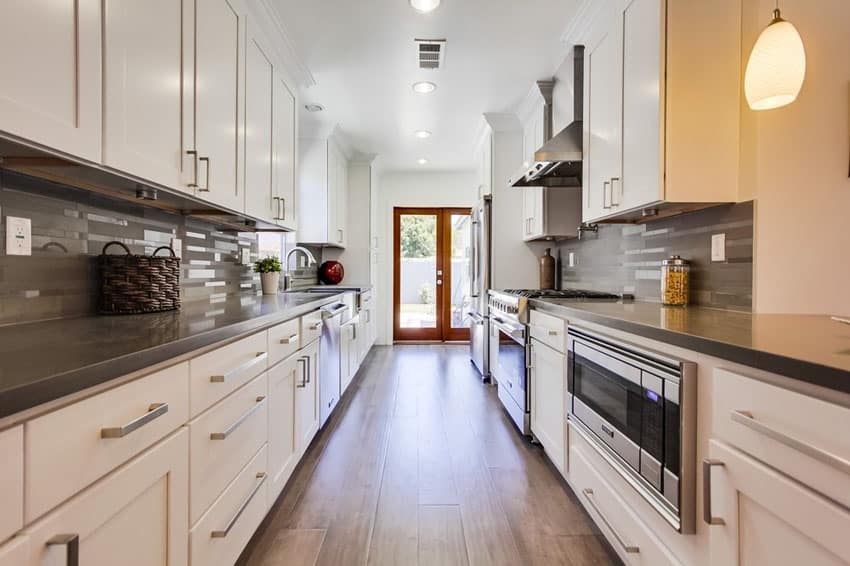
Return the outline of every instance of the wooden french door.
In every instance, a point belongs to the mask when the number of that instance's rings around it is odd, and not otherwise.
[[[393,287],[394,341],[461,341],[469,339],[469,322],[464,315],[470,294],[469,265],[471,254],[470,208],[394,208],[394,268]]]

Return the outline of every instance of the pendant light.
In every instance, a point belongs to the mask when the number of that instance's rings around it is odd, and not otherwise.
[[[745,95],[750,108],[754,110],[764,110],[782,107],[795,101],[804,81],[806,66],[806,56],[802,40],[795,26],[781,17],[777,2],[772,21],[760,34],[749,57],[745,74]]]

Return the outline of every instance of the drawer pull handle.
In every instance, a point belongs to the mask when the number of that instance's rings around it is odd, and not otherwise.
[[[284,338],[280,340],[280,344],[289,345],[297,342],[299,338],[299,336],[297,333],[285,338]]]
[[[850,461],[773,428],[755,419],[751,412],[743,410],[733,410],[730,414],[731,420],[766,436],[846,474],[850,474]]]
[[[725,525],[724,519],[713,516],[711,505],[712,495],[711,471],[712,467],[725,465],[722,461],[711,459],[704,459],[702,463],[703,475],[703,516],[704,522],[710,525]]]
[[[260,363],[265,362],[268,356],[267,352],[260,352],[252,359],[222,375],[215,375],[211,376],[210,381],[213,383],[222,383]]]
[[[109,427],[101,429],[101,438],[107,439],[120,438],[126,436],[168,412],[169,408],[168,403],[154,403],[149,406],[147,413],[135,419],[126,425],[119,427]]]
[[[260,472],[256,474],[256,478],[259,480],[249,495],[243,502],[238,510],[228,523],[224,530],[215,530],[211,532],[211,538],[223,538],[227,536],[238,520],[241,515],[246,509],[262,486],[267,476],[266,472]]]
[[[210,435],[210,440],[225,440],[236,430],[255,412],[261,407],[266,397],[264,396],[257,396],[255,405],[248,410],[228,427],[224,432],[212,433]]]
[[[626,553],[633,554],[639,553],[639,547],[637,546],[628,544],[613,527],[612,525],[597,505],[593,497],[594,493],[592,489],[586,488],[581,491],[585,496],[589,504],[615,538],[617,542],[623,549]]]
[[[66,546],[66,566],[79,566],[79,535],[75,534],[61,534],[53,537],[46,542],[46,546]]]
[[[318,330],[322,328],[323,324],[321,321],[319,321],[309,326],[310,330],[314,330],[312,331]]]
[[[554,330],[549,330],[548,333],[549,336],[557,336],[558,334],[558,332]]]

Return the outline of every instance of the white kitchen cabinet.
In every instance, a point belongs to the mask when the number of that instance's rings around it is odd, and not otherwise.
[[[299,168],[298,207],[299,228],[298,239],[302,243],[344,248],[346,244],[346,221],[348,182],[348,158],[333,136],[326,139],[302,138],[299,142]]]
[[[0,432],[0,454],[4,455],[0,463],[0,499],[3,503],[0,507],[0,541],[5,540],[23,526],[24,510],[24,439],[23,426],[17,426],[4,431]],[[0,565],[4,564],[0,559]]]
[[[543,446],[549,458],[560,472],[565,474],[564,443],[565,400],[566,356],[537,340],[532,340],[530,351],[530,370],[529,385],[531,389],[531,431]]]
[[[16,566],[54,564],[65,564],[70,543],[60,545],[60,536],[72,542],[75,536],[79,549],[79,563],[87,566],[142,565],[180,566],[188,564],[188,431],[180,430],[122,466],[89,488],[77,494],[51,513],[25,529],[24,533],[29,539],[29,555],[25,562],[18,562]]]
[[[350,360],[352,353],[356,348],[355,339],[356,329],[350,320],[341,327],[340,344],[340,365],[341,387],[341,395],[344,393],[354,376],[350,370]]]
[[[245,213],[261,218],[277,219],[279,214],[277,197],[273,181],[274,155],[273,139],[274,135],[273,98],[275,75],[273,65],[264,38],[250,21],[248,25],[245,72]]]
[[[298,459],[295,431],[296,410],[295,405],[295,385],[300,382],[298,355],[297,353],[268,370],[269,401],[268,440],[268,453],[270,480],[270,501],[276,499],[283,489],[297,463]]]
[[[27,563],[30,551],[29,544],[29,538],[25,535],[15,537],[0,546],[0,566],[20,566]]]
[[[320,415],[319,388],[318,382],[321,377],[319,373],[319,341],[314,341],[299,352],[297,359],[298,373],[295,385],[295,434],[298,454],[302,455],[309,445],[319,428]]]
[[[0,129],[7,133],[95,162],[101,162],[102,99],[101,94],[101,0],[28,0],[23,2],[3,1],[0,22],[0,74],[5,78],[0,85]]]
[[[183,99],[183,92],[192,90],[190,36],[185,36],[182,24],[184,17],[192,15],[192,8],[187,0],[105,0],[104,5],[103,38],[104,46],[103,71],[103,163],[118,170],[174,188],[190,190],[194,179],[192,156],[185,153],[194,146],[190,106],[184,109],[183,105],[193,103],[190,98]]]
[[[706,513],[713,523],[710,527],[711,551],[711,564],[719,566],[757,566],[769,564],[773,566],[836,566],[850,563],[850,510],[820,495],[776,470],[717,440],[711,440],[709,448],[710,464],[704,471],[703,481],[709,484],[704,491],[709,500],[703,502]]]
[[[243,211],[245,206],[244,191],[244,154],[241,133],[244,109],[244,56],[246,20],[245,12],[240,0],[207,0],[195,3],[194,20],[183,21],[191,30],[186,36],[195,38],[195,88],[186,94],[192,97],[195,111],[195,141],[199,170],[197,182],[201,196],[221,206],[237,211]]]
[[[738,175],[741,11],[740,0],[694,3],[679,3],[662,0],[607,0],[588,37],[586,52],[584,182],[583,221],[590,222],[609,219],[636,220],[644,216],[667,215],[711,205],[738,200]]]
[[[274,108],[273,112],[274,122],[273,140],[274,148],[274,166],[273,173],[274,195],[279,211],[275,216],[279,225],[293,229],[297,228],[297,214],[295,166],[296,160],[296,99],[294,94],[282,77],[278,76],[275,81],[273,94]]]
[[[493,181],[492,177],[493,173],[492,168],[492,132],[486,131],[479,141],[474,154],[474,158],[476,166],[476,182],[478,194],[478,198],[491,194],[492,190]]]

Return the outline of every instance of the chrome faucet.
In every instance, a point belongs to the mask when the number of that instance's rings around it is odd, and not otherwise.
[[[285,271],[284,274],[284,291],[290,290],[292,285],[292,278],[289,267],[290,258],[294,253],[301,252],[307,259],[309,265],[314,265],[317,263],[315,258],[309,250],[300,246],[296,246],[287,252],[284,262]]]

